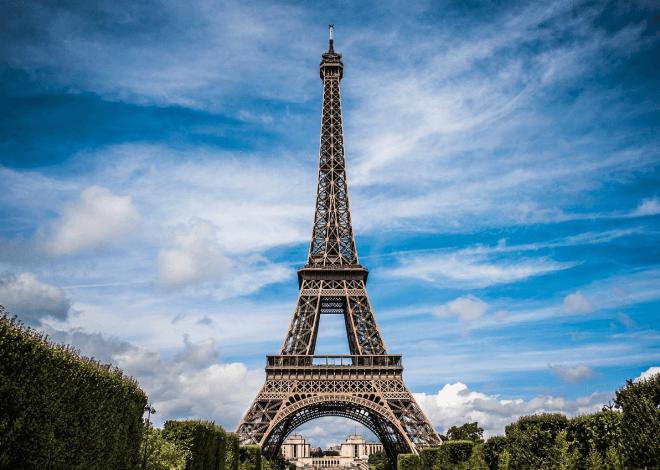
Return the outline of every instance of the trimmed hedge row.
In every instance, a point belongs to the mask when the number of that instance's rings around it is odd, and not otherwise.
[[[505,427],[505,432],[509,445],[510,452],[509,469],[514,470],[523,470],[531,468],[541,468],[549,462],[559,465],[553,454],[553,450],[558,435],[564,431],[568,423],[568,419],[562,414],[541,414],[522,417],[516,422]]]
[[[239,440],[238,435],[232,433],[228,433],[227,436],[226,446],[225,461],[225,470],[238,470],[240,461],[239,460]]]
[[[177,449],[186,453],[186,463],[185,470],[225,470],[225,459],[227,435],[224,430],[213,422],[197,420],[176,421],[170,420],[165,422],[161,436],[174,443]]]
[[[465,440],[447,440],[439,447],[421,449],[419,456],[422,470],[446,470],[459,468],[463,462],[467,462],[470,458],[473,452],[474,442]]]
[[[23,326],[14,316],[11,320],[0,305],[0,468],[79,469],[102,469],[135,468],[140,463],[140,446],[143,432],[142,415],[148,398],[135,379],[128,377],[119,369],[82,356],[79,351],[67,345],[52,343],[44,334]]]

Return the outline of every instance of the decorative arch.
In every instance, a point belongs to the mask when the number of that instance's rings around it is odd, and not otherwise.
[[[262,447],[268,456],[276,455],[285,439],[297,428],[310,421],[318,418],[330,416],[341,417],[353,420],[367,427],[378,437],[391,461],[396,463],[396,456],[401,453],[410,453],[415,451],[408,438],[398,425],[398,421],[391,411],[373,400],[352,395],[317,396],[304,396],[294,403],[289,403],[276,418],[271,425],[263,441]]]

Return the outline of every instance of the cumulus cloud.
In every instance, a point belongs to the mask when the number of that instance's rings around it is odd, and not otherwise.
[[[576,385],[584,382],[590,380],[590,379],[599,375],[593,368],[581,363],[575,367],[571,367],[556,365],[550,367],[551,373],[558,376],[559,380],[569,384]]]
[[[657,374],[660,374],[660,367],[654,366],[652,367],[651,367],[634,380],[636,382],[644,380],[649,378]]]
[[[160,250],[158,257],[159,278],[157,284],[161,288],[168,290],[182,287],[192,283],[218,278],[232,267],[232,262],[222,253],[216,237],[217,227],[204,219],[194,218],[187,229],[181,229],[175,232],[172,239],[173,248]]]
[[[470,294],[448,302],[434,310],[433,314],[439,317],[457,316],[462,322],[471,322],[483,316],[488,309],[488,304],[480,299]]]
[[[60,287],[40,282],[35,274],[27,272],[14,276],[8,276],[0,277],[0,304],[4,305],[9,313],[18,315],[19,319],[27,324],[39,324],[44,317],[53,317],[60,320],[66,320],[73,302]]]
[[[589,313],[593,311],[593,307],[590,301],[579,291],[578,291],[573,294],[566,296],[560,309],[565,313],[570,314],[584,314]]]
[[[141,218],[139,213],[133,205],[131,196],[115,196],[106,188],[98,186],[92,186],[83,190],[78,201],[74,203],[69,203],[65,205],[62,216],[53,226],[53,233],[52,240],[46,243],[46,248],[53,256],[71,255],[90,248],[96,248],[109,243],[115,243],[122,240],[128,235],[136,230]]]
[[[168,419],[202,418],[214,420],[229,430],[233,431],[262,385],[265,378],[262,370],[250,370],[242,363],[221,364],[217,342],[211,339],[198,343],[191,343],[188,337],[184,337],[184,350],[166,359],[160,350],[132,347],[123,353],[114,356],[114,360],[118,366],[137,378],[140,384],[149,394],[150,400],[159,412],[158,418],[161,423]]]
[[[484,436],[503,434],[505,426],[515,421],[521,416],[544,412],[549,413],[562,413],[568,416],[592,413],[601,409],[604,403],[612,398],[613,392],[595,392],[590,395],[573,400],[545,395],[540,395],[528,401],[521,399],[500,399],[499,395],[489,395],[479,392],[471,391],[464,383],[458,382],[454,384],[447,384],[435,395],[413,394],[419,404],[438,432],[443,432],[452,426],[476,421],[485,429]]]

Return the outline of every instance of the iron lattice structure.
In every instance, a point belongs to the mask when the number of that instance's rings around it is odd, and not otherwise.
[[[320,66],[320,76],[323,81],[323,101],[316,208],[308,261],[298,272],[299,297],[280,355],[267,356],[267,380],[236,430],[242,445],[259,444],[267,455],[276,453],[286,438],[299,426],[311,420],[325,416],[346,417],[365,425],[379,438],[391,461],[395,464],[398,453],[417,453],[420,448],[441,445],[441,440],[403,382],[401,356],[388,353],[370,304],[366,289],[368,270],[359,264],[352,228],[347,185],[340,93],[340,82],[343,76],[343,65],[340,54],[334,52],[331,26],[329,51],[323,54]],[[321,314],[344,314],[350,356],[314,356],[320,318]]]

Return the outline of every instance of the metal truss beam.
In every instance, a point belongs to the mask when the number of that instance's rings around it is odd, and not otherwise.
[[[266,382],[237,428],[240,444],[259,444],[265,452],[276,452],[291,432],[308,421],[325,416],[345,417],[365,425],[380,439],[392,463],[396,466],[396,456],[403,452],[418,452],[421,448],[440,445],[442,441],[403,382],[401,356],[389,355],[376,321],[366,290],[368,271],[358,263],[349,205],[339,83],[343,76],[342,56],[334,51],[331,37],[329,52],[323,54],[319,73],[324,84],[317,194],[312,236],[307,264],[298,271],[299,294],[290,325],[279,355],[267,357]],[[343,314],[351,356],[314,356],[321,314]]]

